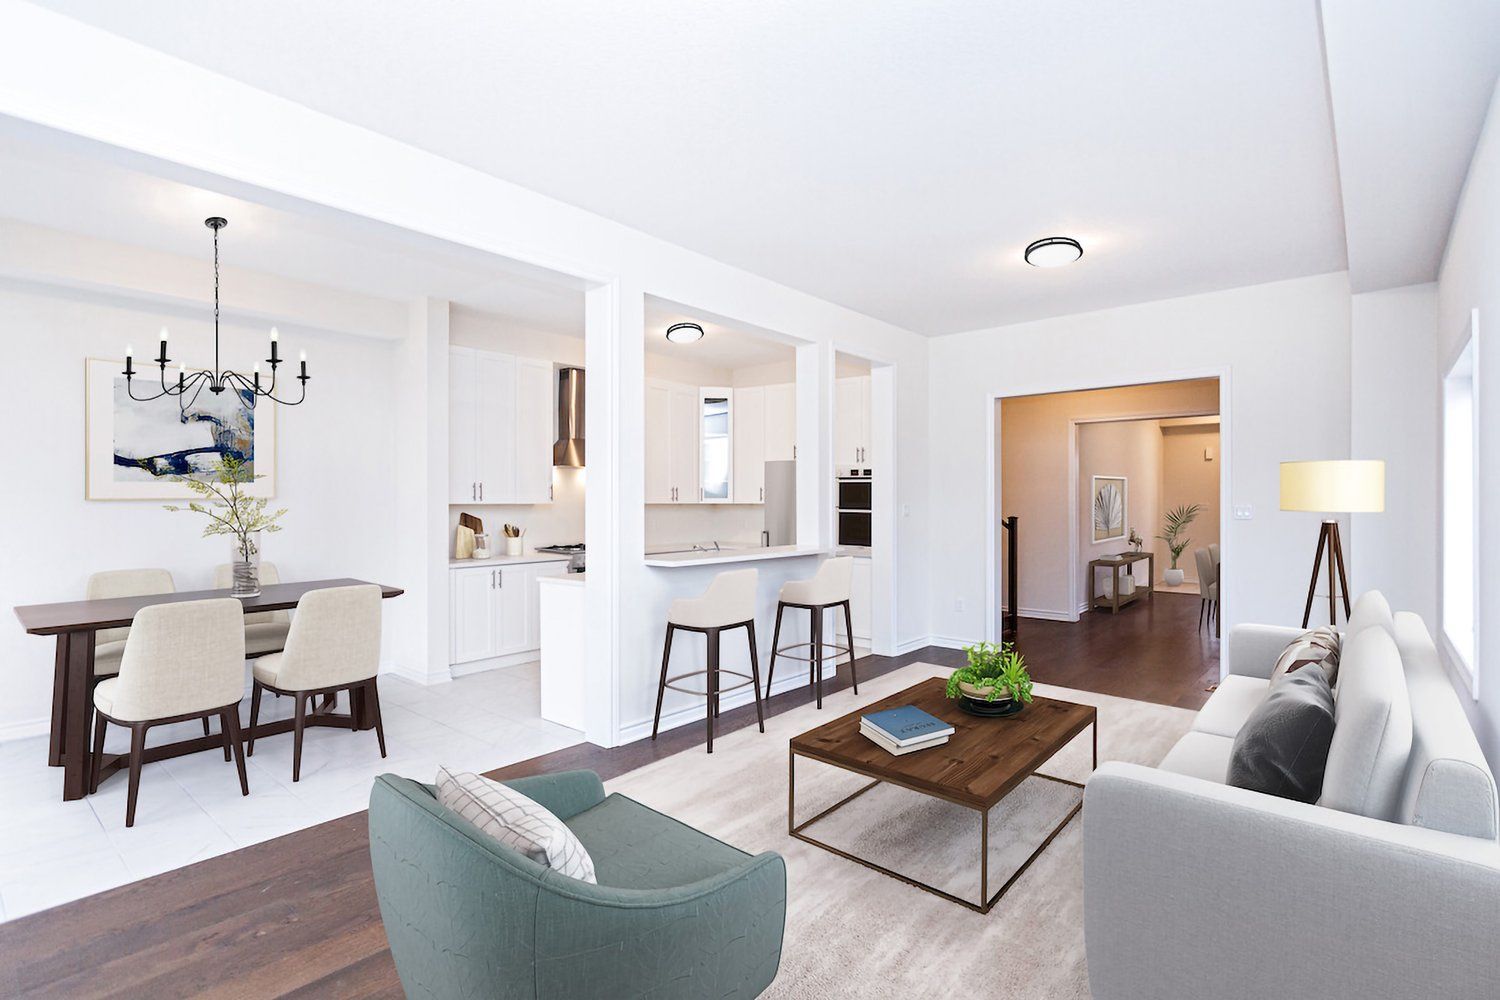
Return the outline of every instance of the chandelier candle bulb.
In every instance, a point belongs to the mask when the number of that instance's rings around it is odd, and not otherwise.
[[[162,327],[160,333],[160,354],[158,360],[159,364],[164,366],[169,360],[167,353],[168,333],[167,328]]]
[[[279,334],[277,328],[272,327],[270,333],[270,345],[271,355],[269,361],[273,366],[279,362],[278,348]]]

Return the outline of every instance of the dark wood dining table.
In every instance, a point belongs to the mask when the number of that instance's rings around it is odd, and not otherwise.
[[[88,789],[88,733],[91,714],[96,633],[101,630],[130,626],[136,613],[147,606],[228,597],[231,591],[224,589],[111,598],[15,607],[15,614],[28,634],[57,638],[48,764],[63,767],[63,800],[82,799]],[[245,614],[294,609],[303,594],[319,589],[366,584],[353,578],[264,585],[259,596],[239,599]],[[226,746],[223,734],[188,739],[145,749],[143,762],[150,762]],[[349,726],[355,729],[371,729],[375,722],[362,696],[356,694],[351,700]],[[291,730],[291,719],[260,724],[258,737]],[[101,768],[101,777],[120,767],[125,755],[107,755]],[[399,597],[404,590],[380,584],[383,598]]]

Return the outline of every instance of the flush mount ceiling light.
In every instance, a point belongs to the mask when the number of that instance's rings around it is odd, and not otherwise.
[[[1080,260],[1083,254],[1081,245],[1077,240],[1066,237],[1050,237],[1035,241],[1025,248],[1024,258],[1027,263],[1039,267],[1057,267],[1066,265]]]
[[[699,324],[691,322],[681,322],[669,326],[665,333],[666,339],[674,343],[686,344],[696,342],[704,337],[704,330]]]

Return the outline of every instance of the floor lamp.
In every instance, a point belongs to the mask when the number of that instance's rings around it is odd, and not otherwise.
[[[1384,510],[1385,484],[1385,462],[1378,460],[1283,461],[1280,467],[1280,509],[1284,511],[1302,511],[1324,513],[1378,513]],[[1343,549],[1337,520],[1328,517],[1322,523],[1301,627],[1308,626],[1321,564],[1327,551],[1330,624],[1337,625],[1337,599],[1341,595],[1346,621],[1351,611]]]

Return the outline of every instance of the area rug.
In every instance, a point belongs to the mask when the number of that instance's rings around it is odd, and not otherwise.
[[[607,786],[751,853],[774,849],[785,859],[788,871],[788,913],[780,972],[766,997],[910,998],[971,995],[1013,998],[1088,998],[1083,938],[1081,817],[1075,817],[987,915],[983,916],[787,835],[787,743],[797,734],[947,669],[918,663],[862,683],[858,697],[847,689],[825,698],[822,711],[808,705],[769,719],[765,735],[750,727],[715,741],[715,753],[690,750],[620,776]],[[977,813],[884,784],[859,797],[805,831],[821,840],[968,899],[978,896],[979,829]],[[1191,725],[1192,711],[1039,684],[1036,693],[1099,707],[1099,759],[1156,764]],[[1078,800],[1078,789],[1033,778],[991,812],[990,891],[994,892]],[[868,782],[864,779],[800,757],[797,763],[797,813],[799,823]],[[1091,736],[1086,730],[1043,770],[1059,777],[1082,780],[1091,763]]]

